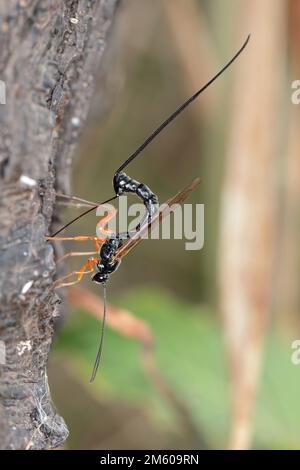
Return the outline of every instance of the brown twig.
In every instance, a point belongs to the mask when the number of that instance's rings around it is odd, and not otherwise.
[[[149,325],[143,320],[136,317],[131,313],[126,310],[116,308],[108,304],[107,313],[107,323],[110,327],[123,336],[135,339],[146,345],[153,345],[153,336]],[[99,296],[94,294],[87,289],[81,287],[75,286],[68,290],[68,298],[70,303],[77,308],[81,308],[88,313],[92,314],[96,318],[101,319],[103,308],[102,301]]]
[[[251,33],[251,41],[247,50],[238,64],[226,172],[222,200],[220,255],[220,274],[221,302],[232,381],[232,417],[229,447],[235,449],[244,449],[251,447],[252,427],[252,419],[261,370],[264,338],[272,300],[272,286],[275,248],[276,214],[276,195],[274,181],[274,171],[276,155],[277,115],[279,104],[280,63],[284,54],[282,44],[285,4],[280,0],[254,0],[242,4],[241,10],[237,13],[239,18],[239,28]]]
[[[177,395],[161,372],[154,355],[154,339],[152,331],[146,321],[138,318],[128,311],[116,308],[109,305],[107,312],[107,324],[113,329],[123,336],[134,339],[140,342],[141,346],[141,357],[142,365],[148,377],[161,396],[170,404],[177,414],[183,427],[190,438],[191,445],[200,448],[207,447],[206,440],[194,423],[191,415],[185,404]],[[101,302],[100,298],[84,288],[75,286],[69,289],[68,294],[68,298],[71,304],[82,309],[87,313],[92,315],[97,318],[101,318],[102,313]]]

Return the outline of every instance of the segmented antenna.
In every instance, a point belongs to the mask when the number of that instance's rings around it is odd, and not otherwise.
[[[249,34],[244,44],[228,63],[213,77],[200,89],[194,94],[189,98],[170,115],[167,119],[163,121],[159,127],[155,129],[141,145],[136,149],[118,169],[115,173],[119,173],[146,148],[159,133],[166,127],[186,108],[203,92],[233,63],[246,47],[248,43],[250,38],[250,34]]]
[[[92,373],[90,380],[90,384],[94,381],[101,359],[103,347],[103,343],[105,330],[106,320],[107,301],[106,290],[106,283],[103,283],[103,313],[101,331],[100,341],[99,346],[94,365]]]

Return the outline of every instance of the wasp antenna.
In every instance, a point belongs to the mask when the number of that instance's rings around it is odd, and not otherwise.
[[[82,217],[86,215],[94,210],[100,206],[117,199],[118,196],[115,196],[113,197],[94,206],[93,206],[77,216],[66,224],[53,234],[50,235],[50,237],[55,237],[65,229],[71,225]]]
[[[90,380],[90,384],[94,381],[101,359],[102,354],[104,337],[106,321],[107,300],[106,291],[106,283],[103,283],[103,313],[101,331],[100,341],[99,346],[94,365],[92,373]]]
[[[227,68],[234,62],[246,47],[248,43],[250,38],[250,33],[242,46],[238,51],[225,66],[223,66],[221,70],[206,83],[205,85],[189,98],[180,106],[166,119],[161,123],[159,127],[155,129],[141,145],[136,149],[118,169],[116,172],[116,174],[120,172],[133,160],[149,145],[162,130],[166,127],[186,108],[202,93],[220,76],[224,73]]]
[[[98,205],[98,203],[90,201],[87,200],[76,196],[63,194],[61,193],[56,193],[56,199],[60,199],[66,202],[65,203],[65,204],[69,204],[78,205],[80,204],[91,207],[94,207]]]

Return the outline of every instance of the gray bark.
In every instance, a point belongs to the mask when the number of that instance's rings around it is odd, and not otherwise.
[[[54,291],[52,285],[55,269],[52,246],[44,241],[44,236],[50,232],[53,216],[56,189],[62,192],[68,191],[72,160],[79,133],[85,121],[94,87],[94,78],[101,65],[118,0],[8,0],[2,2],[0,8],[0,79],[6,83],[6,104],[0,104],[0,170],[1,192],[0,219],[0,290],[1,296],[0,337],[0,447],[14,449],[49,449],[62,444],[69,433],[63,419],[57,413],[52,403],[48,385],[46,366],[53,333],[54,318],[59,314],[59,300]],[[32,185],[24,184],[23,176],[32,178]]]

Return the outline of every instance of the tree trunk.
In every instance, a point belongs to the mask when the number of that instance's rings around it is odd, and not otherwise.
[[[72,160],[79,133],[85,121],[94,87],[94,78],[102,61],[118,0],[42,0],[8,0],[0,5],[0,21],[0,78],[6,87],[6,104],[0,104],[0,167],[1,189],[0,222],[0,290],[1,294],[0,339],[0,447],[12,449],[50,449],[62,444],[68,436],[67,427],[53,406],[49,391],[46,368],[48,356],[53,334],[53,322],[58,313],[59,300],[54,291],[52,285],[55,269],[52,246],[44,241],[44,236],[50,231],[56,190],[63,192],[68,191]]]

